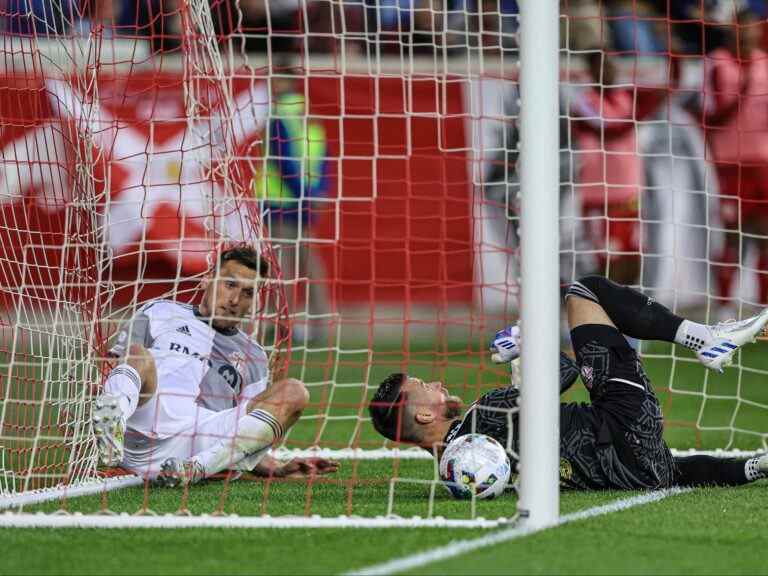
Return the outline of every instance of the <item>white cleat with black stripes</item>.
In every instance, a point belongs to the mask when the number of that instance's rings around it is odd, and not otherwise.
[[[723,322],[709,327],[712,336],[697,352],[697,356],[700,362],[709,368],[723,373],[723,368],[732,364],[734,354],[743,345],[755,341],[759,334],[764,331],[768,321],[768,309],[764,309],[759,315],[740,321]]]
[[[91,420],[100,462],[107,467],[116,467],[122,462],[124,455],[124,446],[126,422],[120,406],[118,397],[110,394],[103,394],[94,401]]]

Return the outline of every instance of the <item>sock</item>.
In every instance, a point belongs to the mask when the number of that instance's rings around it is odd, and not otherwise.
[[[709,327],[706,325],[697,323],[687,320],[683,320],[677,330],[674,341],[679,344],[695,351],[699,351],[703,346],[712,336]]]
[[[233,467],[243,459],[248,458],[251,468],[255,466],[267,452],[272,444],[283,435],[283,427],[270,413],[260,409],[255,409],[238,420],[233,437],[223,438],[208,449],[197,454],[191,458],[201,464],[207,477]]]
[[[569,287],[566,297],[577,296],[593,301],[601,306],[621,333],[632,338],[643,340],[658,340],[674,342],[679,327],[684,319],[672,313],[669,309],[634,289],[619,284],[600,276],[586,276]]]
[[[679,486],[738,486],[765,477],[768,470],[768,457],[764,456],[748,460],[728,458],[720,458],[702,455],[684,457],[675,457],[676,476],[675,483]],[[758,461],[765,460],[762,464]]]
[[[111,394],[118,397],[119,404],[123,414],[127,420],[135,411],[138,405],[139,396],[141,388],[141,380],[139,374],[134,368],[127,364],[120,364],[110,372],[104,385],[104,393]]]
[[[763,455],[763,456],[751,458],[745,462],[744,471],[746,477],[749,482],[768,477],[768,455]]]

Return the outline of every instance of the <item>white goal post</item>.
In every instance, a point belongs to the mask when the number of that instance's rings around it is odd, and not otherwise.
[[[558,366],[560,321],[559,224],[559,72],[559,2],[555,0],[521,1],[520,27],[521,161],[520,177],[522,202],[521,219],[521,329],[526,351],[522,358],[522,377],[520,411],[520,497],[518,509],[524,522],[534,529],[556,524],[559,514],[559,389]]]

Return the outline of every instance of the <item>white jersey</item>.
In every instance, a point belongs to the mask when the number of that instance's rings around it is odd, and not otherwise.
[[[150,438],[166,438],[189,428],[190,424],[210,416],[211,412],[227,410],[236,406],[242,389],[249,384],[261,382],[265,389],[268,382],[268,358],[262,347],[253,339],[237,328],[218,330],[212,327],[207,319],[200,316],[196,307],[167,300],[154,300],[143,305],[132,319],[119,332],[110,353],[116,356],[124,356],[129,343],[140,343],[154,356],[157,373],[157,393],[158,403],[151,414],[140,415],[150,407],[137,409],[136,418],[129,419],[128,426]]]

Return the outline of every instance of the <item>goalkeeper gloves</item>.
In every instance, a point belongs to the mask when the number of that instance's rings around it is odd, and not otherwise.
[[[491,358],[493,362],[498,364],[507,363],[512,361],[519,357],[520,353],[520,329],[519,325],[513,325],[497,332],[491,344],[490,349],[492,353]]]

